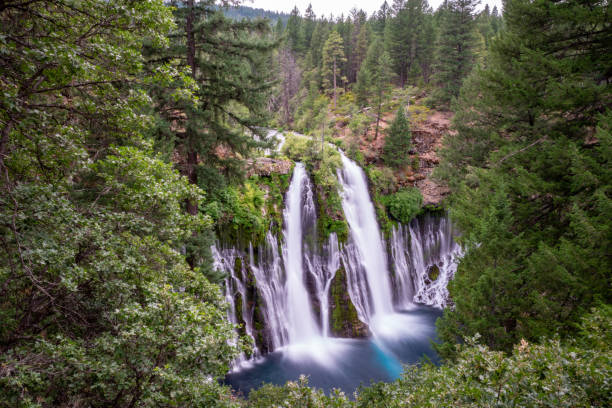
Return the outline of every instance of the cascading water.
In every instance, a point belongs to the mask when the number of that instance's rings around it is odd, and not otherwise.
[[[410,273],[412,265],[410,259],[410,253],[406,246],[410,239],[407,229],[402,224],[393,227],[390,241],[391,257],[393,264],[393,268],[395,272],[395,304],[401,309],[407,309],[412,305],[415,292],[414,276]]]
[[[309,272],[314,279],[316,290],[316,294],[320,308],[320,318],[323,337],[329,337],[329,297],[330,287],[336,273],[340,266],[340,254],[337,236],[335,233],[331,233],[328,240],[323,249],[323,256],[313,252],[308,253],[306,257],[307,267]]]
[[[248,298],[246,284],[246,273],[243,261],[243,256],[236,249],[232,248],[219,250],[216,246],[212,246],[213,263],[213,267],[217,270],[224,272],[227,276],[225,280],[225,298],[229,305],[228,312],[228,318],[231,323],[237,326],[241,324],[236,313],[236,304],[235,299],[239,294],[241,301],[241,316],[244,327],[245,334],[251,338],[253,346],[252,357],[258,357],[260,352],[255,342],[253,331],[253,314],[254,310],[248,306]],[[238,365],[247,359],[245,353],[241,352],[234,362],[234,365]],[[240,259],[240,277],[236,276],[235,267],[236,259]]]
[[[391,241],[392,245],[392,254],[398,291],[398,299],[400,306],[407,306],[405,299],[412,299],[416,302],[442,308],[448,304],[448,283],[456,271],[458,259],[462,256],[462,249],[455,241],[452,226],[447,217],[426,216],[413,220],[408,227],[400,225],[393,229]],[[408,293],[413,293],[413,297],[403,297]]]
[[[342,188],[342,205],[350,230],[349,242],[343,253],[343,261],[347,274],[349,294],[358,312],[360,319],[366,323],[370,322],[371,317],[377,314],[383,315],[393,313],[392,294],[387,265],[387,258],[373,204],[370,199],[365,174],[360,167],[341,152],[343,169],[338,171],[338,178]]]
[[[289,334],[289,343],[292,344],[306,341],[322,335],[315,319],[308,293],[305,286],[302,225],[302,214],[314,216],[315,212],[311,186],[304,165],[300,163],[296,163],[286,199],[286,207],[284,213],[284,246],[283,251],[286,276],[286,324]]]
[[[260,346],[255,355],[271,353],[254,363],[242,365],[228,376],[228,383],[246,392],[264,381],[279,383],[295,379],[302,373],[309,374],[311,385],[325,388],[340,387],[350,392],[362,382],[397,379],[401,371],[401,363],[415,363],[425,354],[435,361],[436,357],[429,342],[434,336],[434,322],[441,312],[433,307],[419,306],[418,302],[442,308],[448,300],[446,285],[456,269],[455,260],[462,252],[453,239],[451,224],[445,217],[423,217],[413,220],[409,226],[398,225],[392,232],[388,245],[390,253],[388,258],[386,243],[381,234],[363,170],[341,152],[343,167],[336,173],[342,188],[342,207],[350,230],[347,244],[340,245],[336,234],[330,234],[327,243],[320,243],[316,228],[317,223],[314,190],[303,164],[297,162],[284,200],[282,241],[269,231],[263,243],[254,248],[250,244],[247,256],[236,250],[217,251],[215,266],[228,274],[225,294],[231,309],[227,317],[234,323],[244,320],[244,330],[249,336],[257,338]],[[368,339],[342,339],[329,337],[330,323],[330,287],[342,263],[345,272],[337,283],[341,289],[345,284],[359,319],[368,325],[372,336]],[[355,313],[338,308],[338,302],[333,302],[334,328],[339,310],[343,324],[353,324],[354,319],[342,313]],[[241,268],[234,267],[236,256],[242,259]]]
[[[267,339],[270,343],[268,349],[273,350],[282,346],[288,342],[288,332],[286,328],[285,313],[285,282],[282,264],[282,260],[279,253],[277,239],[271,232],[267,232],[265,244],[259,247],[258,258],[259,262],[256,263],[252,244],[249,244],[249,266],[255,278],[257,290],[263,301],[262,309],[266,326]]]

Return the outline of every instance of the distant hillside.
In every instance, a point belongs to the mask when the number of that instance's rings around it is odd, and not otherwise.
[[[270,11],[259,8],[254,8],[246,6],[239,6],[237,7],[231,7],[227,9],[224,9],[224,14],[228,17],[232,19],[238,20],[245,19],[266,18],[275,23],[279,18],[285,25],[290,15],[286,13],[281,13],[273,11]]]

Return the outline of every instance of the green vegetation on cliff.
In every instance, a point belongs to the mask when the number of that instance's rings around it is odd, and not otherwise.
[[[319,139],[292,134],[288,134],[283,149],[283,153],[293,160],[303,162],[312,176],[316,191],[318,215],[318,232],[321,242],[325,241],[330,233],[336,233],[340,242],[345,242],[348,238],[348,225],[344,217],[340,192],[340,187],[336,173],[342,166],[340,154],[336,149],[327,143],[323,144],[324,148],[322,153],[322,145]]]

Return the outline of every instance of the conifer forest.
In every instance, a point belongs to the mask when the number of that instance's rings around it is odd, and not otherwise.
[[[171,407],[401,408],[406,407],[611,407],[612,399],[612,13],[609,0],[381,0],[375,13],[355,7],[331,16],[311,6],[284,12],[237,0],[3,0],[0,11],[0,408]]]

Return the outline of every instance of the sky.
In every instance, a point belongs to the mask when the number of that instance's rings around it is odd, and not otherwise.
[[[274,11],[290,12],[297,5],[302,15],[310,2],[317,17],[323,15],[328,17],[331,12],[335,16],[342,14],[347,15],[349,10],[354,7],[362,9],[370,15],[379,9],[385,0],[250,0],[246,0],[242,5]],[[501,12],[501,0],[481,0],[481,7],[488,3],[491,8],[496,5]],[[443,0],[429,0],[429,3],[435,10]],[[392,4],[393,0],[387,0],[388,4]]]

